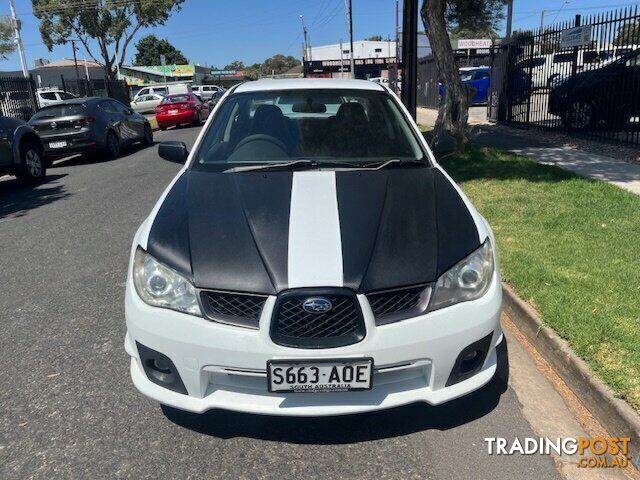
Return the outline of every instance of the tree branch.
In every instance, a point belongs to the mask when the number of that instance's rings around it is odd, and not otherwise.
[[[127,48],[130,42],[137,32],[141,27],[141,26],[140,22],[133,30],[130,34],[125,36],[125,40],[123,44],[122,51],[120,56],[120,60],[119,62],[120,66],[122,66],[125,59],[126,53]]]
[[[83,45],[85,49],[88,54],[96,63],[100,63],[94,55],[91,50],[88,44],[87,38],[82,36],[77,29],[73,26],[72,25],[72,30],[75,32],[78,37],[78,38]]]

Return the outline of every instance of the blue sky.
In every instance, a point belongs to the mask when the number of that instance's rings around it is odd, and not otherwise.
[[[149,32],[167,38],[194,63],[221,67],[238,58],[248,64],[260,61],[276,53],[284,53],[300,57],[302,37],[299,15],[303,14],[308,28],[312,45],[326,44],[348,39],[345,0],[186,0],[181,11],[170,18],[165,26],[139,32],[137,39]],[[394,34],[394,0],[353,0],[354,18],[354,38],[360,39],[377,34],[387,37]],[[39,21],[32,14],[31,0],[15,0],[16,10],[23,23],[23,38],[28,63],[32,68],[34,59],[40,57],[52,60],[72,57],[71,46],[57,47],[50,53],[42,43],[38,28]],[[556,10],[563,6],[564,0],[514,0],[514,29],[533,28],[539,26],[541,9]],[[581,9],[589,9],[582,12],[590,14],[597,12],[596,7],[602,8],[603,0],[570,0],[561,12],[553,11],[546,14],[547,22],[572,18]],[[20,68],[18,56],[14,53],[6,61],[0,61],[0,70],[16,70]],[[0,15],[9,15],[9,0],[0,0]],[[610,0],[608,8],[625,4],[618,0]],[[135,48],[131,47],[127,54],[127,62],[134,55]]]

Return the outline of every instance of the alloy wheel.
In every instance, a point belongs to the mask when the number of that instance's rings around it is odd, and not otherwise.
[[[593,106],[589,102],[583,101],[576,101],[572,103],[570,110],[571,126],[576,129],[583,129],[587,127],[591,124],[593,115]]]
[[[26,152],[25,159],[25,163],[28,173],[34,178],[38,178],[42,175],[43,169],[42,161],[41,157],[37,151],[31,149]]]

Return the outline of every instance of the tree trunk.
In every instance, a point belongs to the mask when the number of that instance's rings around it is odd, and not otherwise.
[[[104,63],[105,73],[106,80],[113,80],[117,79],[116,72],[113,67],[113,62],[109,54],[106,46],[107,44],[106,40],[100,39],[99,40],[100,51],[103,58]]]
[[[437,143],[445,132],[449,132],[455,140],[457,150],[462,150],[467,141],[468,104],[466,91],[460,79],[458,66],[455,60],[446,26],[445,19],[446,0],[424,0],[421,10],[422,19],[425,25],[427,34],[444,89],[435,126],[433,144]]]

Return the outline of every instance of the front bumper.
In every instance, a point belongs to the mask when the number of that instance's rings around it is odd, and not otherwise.
[[[388,325],[376,326],[369,304],[363,295],[358,296],[363,311],[367,332],[366,337],[357,344],[337,348],[314,350],[284,347],[273,343],[269,335],[270,318],[276,297],[268,298],[261,317],[259,331],[217,323],[201,318],[149,306],[139,299],[130,281],[127,282],[125,310],[128,331],[125,340],[125,349],[131,357],[130,372],[135,386],[145,395],[165,405],[197,413],[216,408],[263,414],[305,416],[336,415],[378,410],[420,401],[435,405],[460,397],[480,388],[491,380],[497,368],[496,345],[503,339],[500,325],[501,289],[498,274],[494,272],[494,279],[489,290],[482,298]],[[278,394],[267,392],[266,361],[274,359],[373,357],[375,368],[372,389],[367,391],[338,393]],[[188,393],[180,394],[151,382],[147,377],[141,362],[136,342],[168,356],[175,366]],[[446,384],[458,356],[464,348],[491,333],[491,341],[488,353],[481,368],[472,377],[450,386]]]

